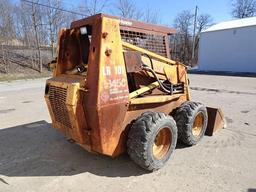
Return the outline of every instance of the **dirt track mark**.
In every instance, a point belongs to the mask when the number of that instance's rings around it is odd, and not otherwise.
[[[22,103],[25,104],[34,102],[32,101],[23,101]]]
[[[245,139],[245,135],[241,132],[237,132],[232,130],[233,129],[225,129],[225,131],[223,130],[218,136],[210,138],[212,139],[208,141],[207,141],[204,147],[209,148],[223,148],[232,147],[241,146]]]
[[[208,88],[194,87],[190,87],[190,89],[198,91],[204,91],[208,92],[223,93],[237,94],[248,95],[256,95],[256,93],[249,92],[233,91],[226,90],[222,89],[212,89]]]
[[[0,178],[0,181],[5,184],[9,185],[9,183],[7,183],[4,179]]]
[[[0,114],[4,114],[9,113],[15,110],[13,107],[12,109],[10,109],[0,110]]]
[[[228,117],[226,117],[227,124],[228,123],[233,123],[234,122],[233,119],[232,119]]]

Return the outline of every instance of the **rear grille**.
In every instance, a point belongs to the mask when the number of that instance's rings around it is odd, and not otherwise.
[[[49,89],[49,98],[53,113],[54,113],[55,120],[60,123],[67,127],[71,128],[71,125],[70,120],[68,115],[68,111],[65,103],[66,101],[67,93],[67,89],[54,86],[50,86]]]
[[[123,30],[121,30],[121,36],[122,40],[132,44],[139,47],[166,57],[167,57],[167,52],[166,47],[165,36],[163,35],[150,34],[138,32]]]

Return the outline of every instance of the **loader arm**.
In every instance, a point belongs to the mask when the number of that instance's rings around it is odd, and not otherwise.
[[[147,50],[126,42],[122,41],[122,43],[124,50],[131,50],[136,52],[141,55],[141,64],[145,64],[152,69],[152,71],[157,74],[152,76],[151,72],[147,74],[157,79],[158,81],[136,90],[129,94],[129,98],[131,99],[130,103],[139,104],[148,103],[152,103],[167,102],[179,98],[183,94],[186,94],[187,100],[190,100],[187,72],[187,66],[181,63],[167,58]],[[176,94],[163,95],[155,97],[149,96],[151,97],[143,97],[143,99],[135,99],[148,91],[161,87],[161,81],[158,79],[161,78],[164,80],[169,80],[172,84],[182,83],[184,89],[182,94]],[[146,57],[142,55],[148,55]],[[149,58],[150,60],[151,63],[149,63]]]
[[[192,138],[193,142],[183,141],[189,144],[196,144],[204,135],[208,119],[206,108],[203,104],[190,101],[189,84],[186,65],[177,61],[172,60],[171,55],[169,36],[175,33],[175,29],[132,20],[124,19],[102,14],[98,14],[72,22],[70,28],[60,30],[58,40],[57,59],[49,65],[53,70],[53,77],[47,80],[45,88],[45,98],[52,121],[52,125],[68,138],[88,151],[115,157],[127,151],[134,161],[143,163],[150,162],[152,167],[143,167],[149,170],[159,169],[166,163],[175,147],[177,139],[177,129],[185,129],[183,133],[190,133],[189,137],[181,136],[185,138]],[[221,122],[221,117],[218,117],[218,109],[210,118],[214,122]],[[145,161],[141,151],[151,158]],[[219,123],[211,127],[214,131]],[[183,132],[179,130],[178,135]],[[136,153],[132,151],[136,148]]]

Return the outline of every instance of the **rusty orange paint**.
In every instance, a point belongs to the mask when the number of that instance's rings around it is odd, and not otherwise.
[[[138,28],[138,31],[156,34],[160,34],[166,36],[176,30],[157,26],[152,30],[154,26],[149,24],[141,24],[134,21],[134,26],[127,26],[118,18],[99,14],[72,23],[70,29],[63,29],[59,31],[58,57],[56,65],[53,72],[53,77],[47,80],[46,87],[45,98],[54,127],[61,131],[67,138],[72,139],[77,143],[90,152],[99,153],[114,157],[119,155],[125,152],[127,136],[131,123],[135,119],[142,113],[148,111],[162,112],[168,114],[185,102],[190,99],[189,94],[186,67],[182,64],[173,61],[167,58],[153,54],[154,65],[153,67],[161,80],[169,79],[175,83],[183,83],[185,88],[184,93],[172,97],[167,95],[160,90],[158,86],[151,87],[141,94],[136,95],[131,98],[129,87],[129,80],[126,69],[127,69],[123,53],[130,50],[125,48],[120,31],[123,29],[134,31]],[[152,75],[147,72],[139,70],[139,64],[136,69],[133,75],[134,85],[133,89],[138,90],[156,81]],[[89,59],[85,60],[85,56],[82,48],[86,41],[89,48]],[[80,30],[85,26],[87,32],[84,37]],[[150,67],[149,61],[143,56],[142,61]],[[145,50],[137,47],[139,52],[144,53],[149,53]],[[143,97],[147,102],[143,104]],[[165,46],[169,47],[168,42]],[[160,93],[161,97],[157,97]]]

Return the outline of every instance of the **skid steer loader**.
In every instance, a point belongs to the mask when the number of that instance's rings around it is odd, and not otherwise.
[[[217,128],[222,126],[221,115],[218,110],[210,109],[215,112],[209,123],[207,109],[203,104],[190,101],[190,96],[187,72],[187,68],[184,64],[171,60],[168,35],[175,33],[175,29],[115,17],[102,14],[98,14],[87,18],[72,22],[70,29],[61,29],[58,36],[58,49],[57,60],[50,64],[53,71],[53,77],[46,81],[45,98],[52,121],[52,125],[63,133],[69,139],[91,152],[115,157],[127,151],[132,160],[146,170],[153,171],[163,167],[169,159],[175,148],[178,139],[189,146],[197,144],[206,132],[208,122],[211,128],[211,133]]]

